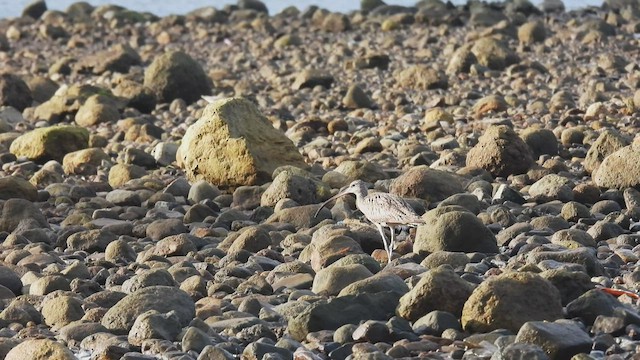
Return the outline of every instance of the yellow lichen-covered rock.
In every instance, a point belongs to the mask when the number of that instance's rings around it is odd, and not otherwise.
[[[274,128],[269,122],[250,101],[240,98],[227,98],[216,101],[206,107],[201,118],[187,130],[177,154],[178,162],[183,168],[188,179],[192,181],[203,179],[220,187],[232,187],[261,184],[270,181],[273,172],[278,166],[288,165],[306,167],[302,156],[291,141],[281,132]]]
[[[49,127],[35,129],[20,136],[11,143],[10,152],[19,157],[26,157],[34,161],[42,162],[50,160],[62,161],[63,157],[68,153],[88,147],[89,134],[88,130],[82,127],[70,126],[51,126]]]
[[[101,148],[89,148],[76,151],[65,155],[62,165],[66,174],[80,174],[87,175],[96,173],[97,168],[103,160],[109,160],[110,158]]]

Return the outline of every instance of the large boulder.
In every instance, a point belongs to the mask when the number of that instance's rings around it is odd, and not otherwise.
[[[630,187],[638,187],[640,184],[640,152],[636,144],[631,146],[626,146],[618,150],[607,156],[593,174],[593,181],[598,186],[608,188],[624,189]]]
[[[284,165],[293,165],[301,168],[306,167],[302,156],[288,138],[272,126],[251,101],[240,98],[227,98],[215,102],[206,107],[201,118],[189,128],[184,136],[177,156],[179,164],[185,171],[187,178],[193,182],[202,179],[221,187],[232,187],[261,184],[270,181],[273,171],[278,167]]]
[[[139,290],[126,296],[115,305],[108,310],[101,320],[102,325],[114,333],[123,334],[127,333],[132,327],[137,317],[142,314],[150,310],[154,310],[160,313],[166,313],[170,311],[175,311],[181,325],[186,326],[195,317],[195,305],[193,301],[186,292],[174,287],[168,286],[150,286]]]
[[[211,90],[210,80],[198,62],[184,52],[178,51],[172,51],[161,55],[154,60],[150,66],[146,69],[144,79],[144,85],[152,90],[160,101],[169,102],[180,97],[188,103],[196,102],[201,96],[210,94]]]
[[[486,131],[479,139],[479,143],[469,151],[466,161],[466,165],[470,167],[481,168],[487,170],[494,176],[506,177],[513,174],[520,174],[525,172],[530,168],[533,163],[532,155],[528,145],[515,133],[513,129],[505,125],[490,126]]]
[[[560,292],[547,280],[534,273],[522,272],[510,272],[490,278],[479,285],[473,292],[464,305],[461,322],[465,330],[472,332],[487,332],[503,328],[516,333],[522,325],[529,321],[551,321],[562,318],[562,308]]]
[[[417,284],[407,293],[400,298],[399,305],[396,311],[399,316],[411,321],[415,321],[432,311],[438,310],[448,312],[458,316],[462,313],[462,310],[466,300],[472,293],[473,289],[472,285],[459,277],[449,265],[442,265],[425,273]]]
[[[458,175],[439,170],[429,168],[428,166],[417,166],[404,173],[392,181],[390,188],[390,192],[399,196],[409,198],[418,198],[433,202],[441,201],[454,194],[464,192],[464,179]]]
[[[495,235],[482,222],[478,217],[458,206],[446,206],[431,210],[422,217],[425,219],[425,224],[419,226],[416,233],[413,249],[414,253],[431,253],[440,251],[498,253],[497,241]]]
[[[50,160],[55,160],[62,163],[65,154],[88,147],[89,135],[88,130],[80,127],[72,126],[49,126],[51,127],[38,128],[21,135],[12,142],[9,151],[18,157],[25,157],[33,161],[44,162]]]

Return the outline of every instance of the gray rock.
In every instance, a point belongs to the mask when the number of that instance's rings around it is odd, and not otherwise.
[[[165,238],[172,235],[176,235],[186,233],[189,231],[180,219],[159,219],[161,220],[156,220],[147,226],[146,231],[146,235],[152,239],[157,241]]]
[[[520,342],[538,345],[548,354],[551,359],[568,359],[577,354],[582,353],[589,353],[592,346],[592,341],[589,335],[579,326],[574,322],[566,320],[551,322],[533,321],[525,323],[519,331],[516,338],[516,342]]]
[[[189,192],[187,197],[191,202],[196,203],[208,199],[212,200],[221,194],[219,189],[208,182],[204,180],[198,180],[190,187]]]
[[[105,260],[117,263],[118,262],[123,262],[127,263],[136,260],[137,254],[131,245],[129,245],[125,240],[119,239],[113,241],[108,244],[104,251],[105,253]]]
[[[512,343],[501,349],[492,356],[490,360],[507,360],[511,359],[516,360],[550,360],[550,359],[546,352],[539,346],[535,344],[519,343]]]
[[[214,345],[210,335],[209,335],[202,330],[194,326],[190,326],[185,331],[181,341],[182,347],[182,351],[188,352],[189,351],[194,351],[198,353],[202,353],[204,349],[208,346]]]
[[[608,316],[612,316],[616,309],[622,308],[623,306],[616,298],[598,289],[592,289],[579,296],[578,298],[572,301],[567,305],[566,310],[569,317],[582,319],[587,325],[591,325],[599,315]]]
[[[603,267],[596,257],[595,250],[591,248],[582,247],[572,250],[549,251],[533,252],[526,253],[526,262],[530,264],[537,264],[544,260],[554,260],[559,262],[580,264],[585,268],[590,276],[599,276],[604,272]]]
[[[393,292],[401,296],[405,294],[410,290],[400,276],[394,274],[381,272],[369,277],[352,283],[345,287],[339,292],[338,296],[357,295],[367,293],[387,292],[388,291]],[[331,266],[337,266],[337,263]]]
[[[134,293],[141,289],[153,286],[165,286],[169,287],[176,286],[176,283],[170,273],[164,269],[151,269],[140,273],[125,281],[122,285],[122,291],[129,294]]]
[[[538,202],[542,203],[554,200],[558,200],[565,202],[573,200],[573,182],[568,178],[554,174],[549,174],[532,184],[529,190],[529,195]]]
[[[292,337],[300,342],[306,337],[308,333],[321,330],[334,330],[345,324],[355,324],[365,320],[385,320],[392,316],[398,303],[399,296],[390,292],[383,292],[375,294],[363,294],[355,296],[344,296],[336,298],[328,302],[324,301],[319,301],[314,303],[289,321],[288,330]]]
[[[462,332],[462,328],[458,319],[456,316],[448,312],[436,310],[428,313],[417,320],[412,324],[413,331],[417,334],[423,334],[437,336],[441,336],[444,330],[449,329],[454,329]]]
[[[172,311],[165,313],[160,313],[155,310],[150,310],[138,315],[128,334],[128,342],[136,346],[140,346],[146,339],[159,339],[172,341],[176,339],[182,328],[180,320],[176,312]]]
[[[19,76],[8,73],[0,74],[0,106],[11,106],[20,111],[24,110],[26,107],[31,106],[32,98],[31,91],[28,86]]]
[[[0,266],[0,285],[4,286],[10,290],[16,295],[20,295],[22,292],[22,286],[23,286],[22,282],[18,276],[13,270],[8,267],[4,266]]]

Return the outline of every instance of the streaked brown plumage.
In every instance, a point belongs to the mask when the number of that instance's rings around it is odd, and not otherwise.
[[[378,192],[369,194],[365,183],[360,180],[355,180],[350,185],[328,200],[321,204],[315,215],[328,203],[337,198],[349,194],[354,194],[356,197],[356,207],[363,213],[365,217],[377,227],[382,237],[385,249],[388,255],[388,259],[390,263],[394,245],[395,226],[401,225],[416,226],[425,222],[402,197],[391,194]],[[387,241],[383,229],[384,226],[389,227],[391,231],[391,239],[389,244]]]

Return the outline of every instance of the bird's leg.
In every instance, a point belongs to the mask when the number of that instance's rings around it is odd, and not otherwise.
[[[385,250],[387,253],[389,257],[388,259],[389,263],[391,261],[390,254],[389,246],[388,246],[382,225],[381,225],[377,223],[375,224],[379,231],[381,235],[383,242]]]
[[[391,232],[390,249],[392,253],[394,249],[395,251],[395,229],[393,226],[389,226]]]

